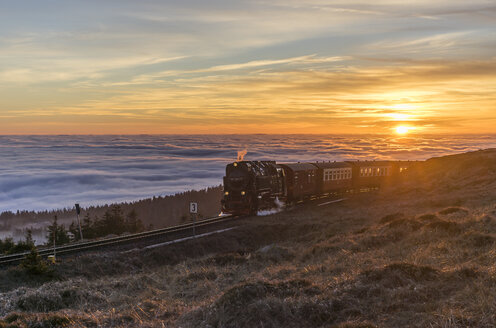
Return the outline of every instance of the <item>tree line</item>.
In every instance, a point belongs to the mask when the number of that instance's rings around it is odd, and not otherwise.
[[[116,205],[105,211],[102,217],[95,216],[92,218],[88,212],[81,222],[81,229],[84,239],[93,239],[113,234],[118,235],[125,233],[137,233],[145,230],[145,226],[134,209],[125,214],[120,206]],[[46,234],[46,245],[49,246],[66,244],[72,241],[76,241],[80,240],[79,225],[73,221],[67,229],[64,224],[59,224],[57,215],[55,215],[51,224],[47,227]],[[6,238],[0,241],[0,254],[5,255],[29,251],[34,248],[34,243],[31,230],[27,229],[25,239],[15,243],[12,238]]]
[[[95,216],[91,219],[90,212],[86,214],[81,223],[81,231],[84,239],[93,239],[110,235],[120,235],[124,233],[136,233],[144,231],[145,227],[142,221],[138,217],[136,212],[133,208],[126,216],[120,206],[116,205],[105,211],[102,217]],[[63,224],[59,224],[56,215],[52,223],[47,228],[47,245],[53,245],[55,239],[55,245],[60,245],[68,243],[72,240],[80,241],[80,233],[78,224],[73,221],[70,225],[67,230]]]
[[[125,202],[117,204],[122,210],[127,213],[134,209],[142,219],[143,224],[147,227],[151,224],[155,227],[164,227],[180,223],[189,217],[189,202],[197,202],[199,205],[199,218],[204,217],[211,217],[220,213],[220,203],[223,193],[222,185],[199,190],[192,190],[179,193],[173,195],[159,196],[132,202]],[[24,224],[52,221],[55,215],[61,221],[73,220],[76,216],[74,208],[66,208],[64,209],[45,211],[19,211],[13,212],[9,211],[0,213],[0,230],[9,231]],[[92,206],[84,207],[83,214],[91,213],[93,222],[95,216],[102,217],[116,205],[112,205]]]

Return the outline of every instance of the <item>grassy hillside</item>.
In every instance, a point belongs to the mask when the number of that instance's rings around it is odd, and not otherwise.
[[[222,234],[160,248],[123,255],[117,252],[89,254],[56,265],[51,273],[35,277],[29,276],[19,268],[0,271],[0,324],[37,327],[67,326],[160,327],[459,327],[494,327],[496,323],[496,250],[496,151],[483,151],[429,160],[410,172],[400,185],[390,186],[372,194],[360,194],[341,202],[318,207],[311,204],[271,216],[251,218],[235,229]]]

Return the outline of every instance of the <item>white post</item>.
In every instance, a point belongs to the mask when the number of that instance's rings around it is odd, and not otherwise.
[[[192,217],[193,221],[193,234],[196,239],[196,215],[198,212],[198,204],[195,202],[190,202],[190,213]]]
[[[193,234],[195,239],[196,237],[196,233],[195,229],[196,221],[196,215],[194,214],[192,214],[193,218]]]

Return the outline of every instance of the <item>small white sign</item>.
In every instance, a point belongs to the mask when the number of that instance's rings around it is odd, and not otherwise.
[[[198,204],[195,202],[190,202],[190,213],[193,213],[191,214],[196,213],[194,214],[198,213]]]

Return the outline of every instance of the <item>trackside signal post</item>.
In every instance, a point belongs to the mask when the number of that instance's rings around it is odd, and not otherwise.
[[[193,221],[193,234],[196,238],[195,224],[196,226],[196,216],[198,212],[198,203],[194,202],[190,202],[190,214]]]
[[[77,202],[75,205],[77,216],[78,225],[80,234],[80,240],[83,241],[83,236],[81,227],[80,218],[81,209],[79,204]]]

